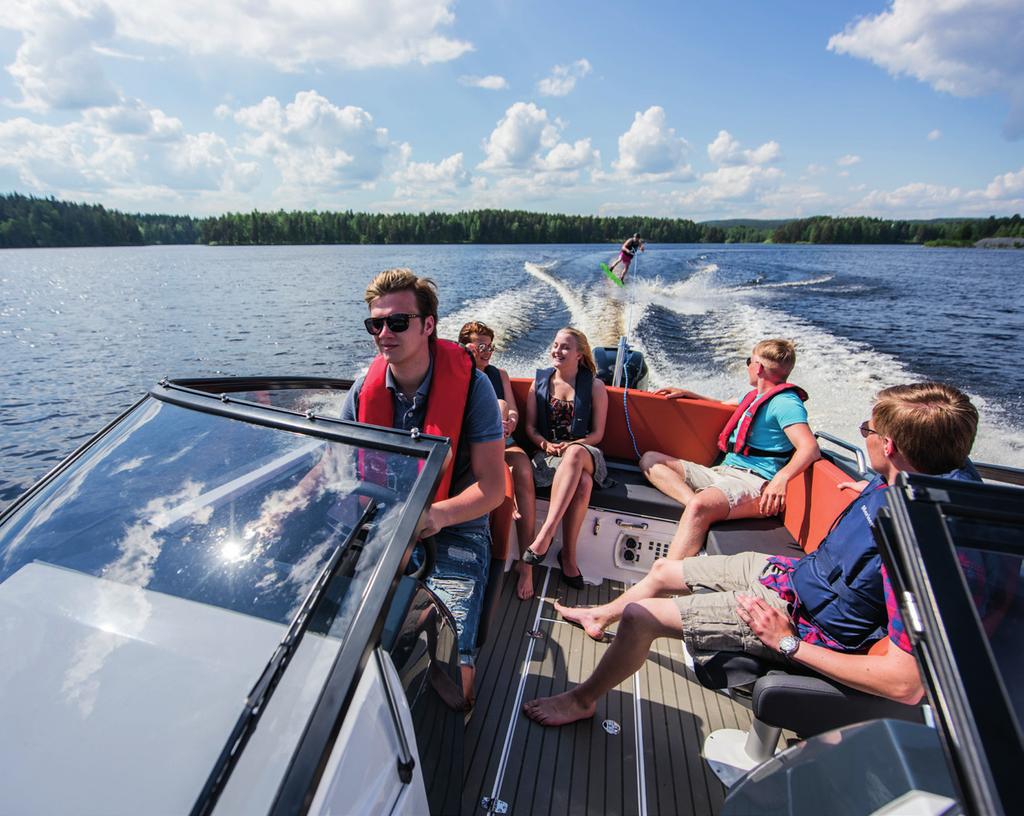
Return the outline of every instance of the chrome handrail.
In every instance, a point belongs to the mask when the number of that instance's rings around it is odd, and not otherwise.
[[[858,469],[861,474],[866,474],[869,470],[864,453],[861,448],[850,443],[832,434],[822,431],[815,431],[814,436],[853,453],[856,459]]]

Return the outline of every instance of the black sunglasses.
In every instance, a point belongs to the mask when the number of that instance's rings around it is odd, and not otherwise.
[[[405,332],[409,327],[411,318],[423,318],[425,315],[406,313],[394,313],[383,317],[372,317],[364,319],[364,324],[366,331],[372,335],[379,335],[386,324],[390,331],[397,333]]]
[[[865,420],[860,424],[859,429],[862,438],[866,439],[872,434],[881,435],[878,431],[874,429],[869,426],[869,420]]]

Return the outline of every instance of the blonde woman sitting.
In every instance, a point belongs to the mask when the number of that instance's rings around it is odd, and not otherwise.
[[[606,462],[602,453],[597,447],[604,435],[608,403],[606,387],[596,376],[596,368],[588,340],[584,334],[575,328],[565,327],[556,334],[550,353],[553,367],[538,370],[527,399],[526,435],[539,450],[532,459],[535,484],[540,487],[551,487],[547,517],[528,548],[522,554],[520,570],[532,572],[532,566],[541,562],[548,551],[558,526],[562,523],[563,545],[558,557],[563,579],[569,586],[580,589],[584,586],[583,577],[576,563],[576,545],[594,483],[602,486],[608,483]]]

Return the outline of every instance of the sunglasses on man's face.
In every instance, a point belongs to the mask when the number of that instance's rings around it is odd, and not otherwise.
[[[878,431],[870,427],[868,419],[860,424],[859,429],[862,438],[866,439],[873,434],[880,435]]]
[[[394,313],[383,317],[369,317],[364,320],[364,324],[366,331],[372,335],[379,335],[386,325],[391,332],[398,333],[406,331],[409,327],[411,318],[420,318],[424,317],[423,315],[408,313]]]

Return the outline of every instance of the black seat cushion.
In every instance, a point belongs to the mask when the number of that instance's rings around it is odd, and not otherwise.
[[[924,722],[921,705],[906,705],[885,698],[855,690],[822,676],[790,674],[784,671],[773,671],[755,682],[751,702],[753,715],[765,724],[790,730],[805,738],[848,725],[868,720],[884,718]]]
[[[706,687],[718,690],[753,685],[750,702],[754,717],[767,725],[790,730],[805,738],[836,728],[871,719],[886,718],[923,722],[923,714],[920,705],[906,705],[855,690],[796,665],[789,666],[761,659],[742,652],[718,652],[705,663],[695,663],[694,670],[697,680]]]
[[[616,483],[608,488],[593,490],[590,501],[590,506],[595,509],[635,516],[640,516],[677,522],[682,514],[683,507],[673,499],[667,496],[649,483],[635,466],[622,467],[608,461],[608,475]],[[537,498],[549,499],[550,488],[537,487]]]
[[[706,548],[709,555],[732,555],[744,552],[758,552],[775,556],[802,557],[804,553],[787,529],[777,518],[754,518],[715,523],[709,531]]]

